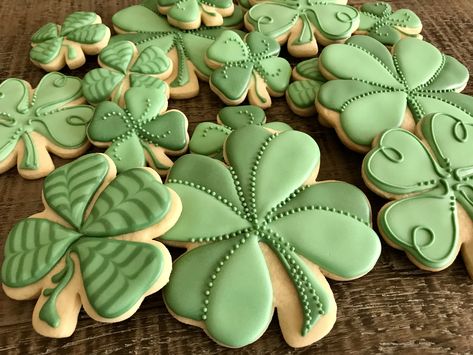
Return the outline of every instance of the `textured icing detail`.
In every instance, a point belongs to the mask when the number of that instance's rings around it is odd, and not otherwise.
[[[343,0],[339,1],[335,0],[324,1],[312,0],[271,0],[269,1],[253,1],[257,3],[249,9],[245,16],[245,22],[248,29],[261,32],[276,39],[282,38],[281,43],[288,42],[288,50],[291,55],[298,57],[312,57],[318,53],[318,41],[326,45],[331,43],[343,41],[349,38],[358,27],[360,19],[358,11],[353,7],[346,5],[347,1]]]
[[[322,106],[339,114],[341,127],[348,138],[356,144],[368,148],[375,136],[390,128],[400,127],[406,118],[407,107],[417,121],[429,113],[443,112],[461,117],[473,118],[472,104],[460,94],[456,93],[464,88],[469,77],[468,70],[454,58],[444,55],[429,43],[413,38],[402,39],[394,46],[392,55],[381,43],[370,37],[364,36],[355,36],[348,40],[346,44],[336,44],[325,48],[320,57],[320,64],[329,75],[337,79],[324,84],[319,91],[318,102]],[[343,58],[351,58],[348,62]]]
[[[379,215],[379,224],[384,236],[393,244],[407,252],[419,264],[430,269],[440,270],[450,265],[459,253],[459,218],[457,205],[461,205],[471,219],[473,216],[473,200],[471,196],[473,185],[473,160],[470,153],[473,148],[473,120],[461,119],[445,114],[432,114],[420,121],[419,126],[427,147],[414,135],[402,129],[392,129],[383,134],[379,142],[364,160],[363,169],[368,185],[383,195],[400,200],[387,204]]]
[[[189,138],[187,132],[188,121],[185,115],[177,110],[166,111],[167,105],[167,99],[164,92],[151,88],[139,88],[135,87],[128,90],[125,95],[125,108],[120,108],[117,104],[107,101],[100,103],[97,107],[92,120],[88,128],[88,135],[91,141],[98,145],[110,145],[106,152],[115,163],[119,172],[132,168],[146,166],[146,162],[160,173],[166,173],[173,163],[165,154],[177,155],[182,153],[186,150]]]
[[[265,113],[260,107],[248,105],[246,106],[230,107],[226,107],[219,112],[217,119],[217,123],[205,122],[198,124],[189,143],[189,148],[192,153],[206,155],[223,160],[223,146],[225,140],[230,133],[235,130],[248,125],[254,125],[261,126],[278,131],[284,131],[293,129],[290,126],[282,122],[273,122],[266,124],[266,118]]]
[[[175,262],[173,275],[164,293],[166,303],[172,312],[183,318],[204,322],[207,333],[219,343],[233,347],[244,346],[256,340],[268,325],[271,319],[273,305],[272,288],[259,244],[266,244],[279,259],[293,282],[299,298],[303,319],[300,330],[301,335],[306,335],[323,315],[329,312],[333,301],[329,292],[320,285],[301,256],[327,270],[330,274],[349,279],[361,276],[373,267],[380,253],[380,241],[370,226],[370,208],[364,195],[351,185],[338,182],[320,183],[312,185],[305,184],[319,164],[319,152],[317,144],[306,134],[290,130],[276,135],[254,124],[235,130],[225,141],[225,165],[215,159],[193,154],[180,158],[170,171],[167,184],[178,193],[183,203],[183,212],[176,226],[163,236],[165,241],[183,243],[194,247]]]

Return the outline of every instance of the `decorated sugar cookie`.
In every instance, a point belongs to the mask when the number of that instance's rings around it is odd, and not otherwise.
[[[382,208],[378,218],[379,228],[386,241],[395,248],[403,250],[416,265],[425,270],[440,271],[451,265],[461,250],[469,273],[473,276],[473,248],[472,244],[473,230],[473,201],[472,197],[473,185],[473,159],[471,154],[473,147],[473,120],[463,120],[451,115],[441,114],[432,114],[423,119],[418,126],[418,133],[422,141],[411,133],[401,129],[392,129],[383,134],[375,144],[373,150],[366,156],[363,166],[363,175],[368,187],[382,196],[394,200]]]
[[[40,28],[31,38],[32,46],[30,53],[30,60],[36,65],[47,71],[56,71],[61,69],[66,65],[71,69],[75,69],[80,67],[86,63],[85,55],[96,55],[107,45],[111,34],[110,29],[102,23],[100,16],[92,12],[75,12],[66,17],[62,25],[58,25],[54,23],[49,23]]]
[[[28,82],[18,79],[10,78],[0,84],[0,174],[17,165],[20,176],[29,179],[37,179],[47,175],[55,168],[49,153],[57,155],[63,158],[74,158],[84,153],[89,146],[86,134],[86,127],[94,112],[93,107],[83,104],[85,100],[82,95],[82,84],[79,78],[67,76],[60,73],[49,73],[43,77],[34,91]]]
[[[361,191],[349,184],[333,181],[315,183],[320,159],[318,146],[311,137],[301,132],[288,131],[278,134],[261,127],[251,125],[235,131],[225,141],[224,155],[226,164],[206,156],[192,154],[181,157],[172,168],[167,179],[167,186],[176,191],[182,200],[183,211],[178,223],[162,238],[171,245],[185,247],[189,250],[175,261],[170,282],[164,291],[165,303],[172,314],[180,321],[203,328],[208,335],[221,345],[237,348],[252,343],[262,336],[269,324],[276,308],[281,330],[286,341],[290,346],[299,347],[311,344],[327,334],[335,323],[336,311],[335,300],[324,275],[337,280],[352,280],[372,270],[380,254],[380,240],[370,226],[370,205]]]
[[[252,5],[251,5],[249,0],[237,0],[237,2],[241,9],[246,12],[249,8],[251,8]]]
[[[168,155],[180,155],[186,151],[189,140],[187,131],[188,123],[186,116],[179,110],[167,110],[167,100],[164,89],[159,90],[154,88],[130,88],[124,95],[125,107],[121,108],[115,103],[108,101],[104,101],[97,106],[94,116],[88,127],[88,136],[93,144],[100,147],[108,147],[106,153],[114,162],[119,173],[132,168],[150,166],[161,174],[166,174],[173,163]]]
[[[144,297],[156,292],[167,283],[171,268],[171,256],[163,244],[152,240],[169,230],[179,217],[181,206],[178,196],[162,184],[158,174],[149,168],[138,168],[129,170],[116,177],[116,170],[111,160],[104,154],[90,154],[74,161],[56,170],[45,179],[43,191],[45,210],[17,223],[10,232],[5,245],[4,257],[1,273],[4,292],[10,297],[19,300],[38,299],[33,312],[33,327],[39,334],[58,338],[71,336],[76,327],[78,315],[82,305],[87,314],[95,320],[105,322],[116,322],[129,318],[139,307]]]
[[[273,39],[258,32],[248,33],[243,40],[237,33],[225,30],[207,50],[206,60],[210,67],[215,68],[210,77],[210,87],[226,105],[238,105],[248,98],[250,104],[264,108],[271,107],[271,96],[282,96],[289,84],[291,72],[291,67],[287,60],[278,56],[280,48],[278,43]]]
[[[360,25],[356,32],[358,34],[368,35],[376,39],[386,45],[391,46],[395,44],[401,39],[407,37],[423,38],[420,34],[422,30],[422,23],[418,16],[412,11],[408,9],[401,9],[393,12],[390,4],[385,2],[376,2],[362,5],[360,11]]]
[[[465,66],[454,58],[443,54],[431,44],[414,38],[405,38],[396,43],[391,54],[387,48],[378,41],[368,36],[354,36],[344,44],[335,44],[324,49],[319,60],[319,66],[322,73],[326,78],[332,80],[322,86],[317,97],[317,109],[321,123],[334,127],[341,140],[351,149],[367,153],[375,136],[390,128],[400,127],[413,131],[416,122],[429,113],[441,112],[471,118],[473,114],[463,103],[470,98],[458,93],[464,89],[469,78],[469,74]]]
[[[115,14],[112,19],[115,29],[120,35],[112,37],[111,43],[124,40],[135,43],[140,52],[152,45],[162,49],[173,63],[172,75],[165,81],[169,82],[171,99],[185,99],[197,96],[199,92],[198,78],[207,81],[212,71],[206,64],[204,59],[207,49],[225,29],[219,28],[212,28],[202,27],[196,30],[182,30],[169,25],[165,17],[160,16],[145,6],[138,5],[126,8]],[[239,10],[240,20],[242,16]]]
[[[119,41],[108,46],[99,54],[99,63],[102,68],[93,69],[85,75],[83,85],[84,95],[90,103],[96,104],[109,99],[123,106],[124,102],[124,95],[130,87],[143,87],[159,89],[165,88],[167,98],[169,95],[169,87],[163,80],[168,78],[172,71],[172,63],[163,51],[158,46],[152,46],[146,47],[140,54],[134,43],[127,41]]]
[[[286,100],[291,110],[295,113],[301,116],[308,117],[313,115],[316,113],[315,104],[318,92],[322,84],[326,82],[326,80],[319,70],[318,58],[314,58],[298,63],[292,73],[292,77],[294,80],[289,86],[286,92]]]
[[[217,115],[217,123],[209,122],[205,122],[199,123],[195,129],[189,144],[189,148],[192,153],[206,155],[223,160],[223,147],[225,139],[235,130],[250,125],[262,126],[267,129],[278,132],[286,131],[293,129],[284,122],[274,122],[266,123],[266,116],[264,110],[256,106],[246,105],[248,106],[228,107],[223,108]]]
[[[267,1],[255,0],[249,0],[253,5],[247,12],[245,16],[245,24],[248,30],[261,32],[276,39],[281,44],[287,43],[288,50],[291,55],[297,57],[314,57],[318,52],[318,43],[325,46],[332,43],[343,42],[350,37],[358,27],[360,19],[359,13],[354,7],[348,6],[346,0],[271,0]]]

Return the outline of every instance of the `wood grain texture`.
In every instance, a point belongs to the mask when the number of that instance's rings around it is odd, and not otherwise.
[[[473,285],[460,258],[447,270],[436,274],[420,271],[400,252],[383,244],[383,253],[375,269],[365,277],[351,282],[330,282],[338,305],[338,320],[332,332],[315,345],[296,351],[285,345],[275,317],[264,335],[255,344],[234,352],[255,353],[312,353],[316,352],[391,353],[463,353],[473,351]],[[43,338],[34,332],[31,325],[31,318],[34,302],[22,302],[10,300],[0,291],[0,352],[13,353],[52,353],[56,352],[93,353],[220,353],[228,350],[215,344],[200,329],[181,324],[168,314],[159,293],[147,298],[138,312],[129,320],[116,324],[99,324],[81,313],[76,332],[71,338],[58,340]],[[29,36],[43,24],[49,21],[61,22],[68,13],[80,10],[96,11],[109,26],[112,15],[120,9],[137,2],[132,0],[77,0],[73,1],[53,0],[2,0],[0,6],[0,81],[13,77],[29,80],[35,87],[44,73],[29,62]],[[455,56],[473,71],[473,0],[394,0],[393,7],[409,7],[423,19],[425,38],[446,53]],[[303,119],[296,116],[288,109],[284,98],[274,99],[274,106],[266,112],[270,120],[280,120],[290,124],[296,129],[309,133],[320,144],[322,159],[319,180],[332,179],[342,180],[356,185],[363,189],[372,203],[374,217],[384,202],[366,189],[362,181],[360,171],[362,156],[349,151],[339,142],[333,130],[321,127],[315,118]],[[42,209],[41,198],[42,180],[26,181],[14,169],[0,176],[0,209],[3,219],[0,225],[0,249],[3,250],[6,237],[13,224]],[[170,108],[179,108],[189,116],[191,132],[199,121],[214,121],[218,111],[223,105],[203,83],[200,95],[192,100],[170,102]],[[86,71],[96,66],[95,58],[89,58],[86,66],[71,73],[82,77]],[[55,163],[62,166],[66,161],[55,158]],[[471,83],[464,93],[473,94]],[[173,256],[179,255],[180,250],[172,249]],[[353,1],[357,6],[365,1]]]

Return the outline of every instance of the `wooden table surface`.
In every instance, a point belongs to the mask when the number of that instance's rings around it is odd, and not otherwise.
[[[438,273],[422,272],[408,261],[404,254],[389,247],[383,241],[383,252],[374,270],[363,278],[350,282],[330,281],[338,306],[338,319],[331,333],[314,345],[297,351],[287,346],[283,339],[275,316],[268,329],[257,342],[237,352],[254,353],[325,352],[393,353],[438,353],[442,352],[463,353],[473,351],[473,286],[460,257],[449,269]],[[147,297],[136,314],[124,322],[113,324],[103,324],[93,321],[82,311],[75,334],[68,339],[47,339],[33,332],[31,316],[35,301],[13,301],[0,291],[0,352],[15,353],[50,353],[54,352],[101,353],[213,353],[229,351],[213,342],[198,328],[182,324],[168,314],[160,293]],[[30,35],[46,22],[61,22],[68,13],[81,10],[97,12],[107,25],[111,25],[111,16],[122,8],[134,4],[138,0],[11,0],[1,0],[0,5],[0,81],[13,77],[24,79],[36,86],[44,72],[30,63],[28,57]],[[473,0],[393,0],[393,7],[407,7],[415,11],[423,21],[425,38],[446,53],[457,58],[473,72]],[[336,179],[351,183],[363,189],[371,201],[375,217],[384,201],[369,191],[363,184],[360,172],[362,156],[349,151],[339,141],[333,130],[321,127],[315,118],[305,119],[296,116],[288,108],[284,98],[278,98],[267,112],[269,119],[287,122],[294,128],[309,133],[321,147],[322,159],[319,180]],[[8,232],[16,222],[42,210],[41,196],[42,180],[28,181],[20,178],[15,168],[0,176],[0,209],[3,220],[0,224],[0,249],[3,249]],[[209,89],[207,84],[202,83],[200,95],[194,99],[182,101],[171,100],[170,107],[182,110],[189,117],[191,133],[197,122],[215,120],[216,114],[223,105]],[[96,58],[89,58],[87,65],[71,73],[81,77],[96,65]],[[469,84],[464,93],[473,94],[473,85]],[[67,161],[55,158],[58,167]],[[178,256],[181,250],[172,249],[173,256]],[[353,1],[354,6],[365,1]]]

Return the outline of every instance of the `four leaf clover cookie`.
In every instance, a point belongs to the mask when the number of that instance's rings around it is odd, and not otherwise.
[[[111,160],[103,154],[92,154],[83,157],[56,170],[45,179],[43,192],[45,211],[18,222],[12,229],[5,244],[5,255],[1,271],[3,289],[10,298],[21,300],[38,298],[33,314],[33,327],[40,334],[51,337],[69,337],[74,331],[82,304],[87,314],[97,321],[116,322],[129,318],[138,308],[145,296],[155,293],[167,283],[171,268],[171,256],[165,247],[152,239],[163,234],[172,227],[178,218],[181,210],[180,200],[174,192],[162,184],[158,174],[149,168],[138,168],[129,170],[116,177],[116,170]]]
[[[473,112],[463,105],[471,98],[457,93],[464,89],[469,78],[468,70],[458,61],[452,57],[443,54],[431,44],[415,38],[406,38],[397,42],[391,54],[385,46],[378,41],[368,36],[354,36],[344,44],[334,44],[324,49],[319,60],[320,71],[330,81],[321,86],[317,99],[317,109],[321,123],[334,127],[341,140],[351,149],[367,153],[375,136],[390,128],[400,127],[413,130],[416,122],[428,114],[440,112],[472,118]]]
[[[251,125],[235,130],[225,141],[224,153],[226,165],[220,161],[206,156],[191,154],[179,158],[168,175],[167,185],[180,196],[183,206],[182,214],[176,225],[162,237],[164,241],[173,245],[187,247],[188,251],[174,262],[170,282],[164,290],[164,299],[169,310],[178,320],[203,328],[210,337],[220,344],[230,347],[242,347],[255,341],[266,331],[276,307],[284,339],[293,347],[309,345],[327,334],[335,322],[336,306],[332,293],[324,275],[339,280],[352,280],[372,270],[380,254],[380,240],[370,226],[370,207],[367,199],[360,190],[348,184],[334,181],[315,183],[320,157],[318,146],[310,136],[296,131],[273,133],[262,127]]]
[[[210,87],[226,105],[238,105],[244,101],[247,96],[251,105],[267,108],[271,106],[271,96],[282,96],[289,85],[291,67],[287,60],[278,56],[280,49],[279,44],[272,38],[258,32],[248,33],[243,40],[237,33],[225,30],[207,50],[206,58],[208,65],[215,69],[210,76]]]
[[[10,78],[0,84],[0,172],[5,172],[16,165],[21,176],[28,179],[37,179],[47,175],[55,168],[49,153],[50,152],[64,158],[74,158],[85,152],[89,145],[86,134],[86,127],[94,112],[93,107],[83,104],[85,100],[82,95],[82,84],[79,78],[66,76],[60,73],[49,73],[42,78],[36,89],[32,89],[29,83],[20,79]]]
[[[97,104],[108,99],[123,106],[124,102],[124,95],[130,87],[144,87],[158,89],[165,88],[167,98],[169,89],[167,85],[163,80],[168,78],[172,71],[172,63],[163,51],[158,46],[152,46],[146,47],[140,54],[134,43],[127,41],[119,41],[108,46],[100,53],[98,61],[102,68],[93,69],[85,75],[83,85],[84,95],[90,103]]]
[[[86,63],[85,54],[90,55],[96,55],[107,45],[111,35],[110,29],[106,25],[102,24],[100,16],[92,12],[75,12],[66,17],[62,26],[54,23],[49,23],[40,28],[31,38],[32,44],[32,48],[30,52],[30,60],[36,65],[47,71],[53,71],[60,70],[66,65],[71,69],[75,69],[80,67]]]
[[[223,160],[223,147],[225,139],[235,130],[250,125],[262,126],[267,129],[280,132],[293,129],[284,122],[274,122],[266,123],[266,116],[264,110],[256,106],[246,105],[248,106],[228,107],[223,108],[217,115],[217,123],[209,122],[205,122],[199,123],[195,129],[189,144],[190,153],[200,154]]]
[[[167,155],[180,155],[186,151],[189,139],[187,131],[188,123],[186,116],[179,110],[167,110],[167,99],[163,89],[159,90],[152,88],[131,88],[124,95],[125,107],[121,108],[115,103],[108,101],[104,101],[97,106],[93,118],[88,127],[88,136],[93,144],[100,147],[108,147],[106,154],[110,156],[116,165],[118,172],[122,172],[131,168],[144,167],[147,163],[161,174],[166,174],[173,162]]]
[[[271,0],[267,1],[251,0],[254,4],[247,12],[245,16],[245,25],[251,31],[258,31],[278,40],[281,45],[287,42],[288,51],[291,55],[297,57],[314,57],[318,52],[318,43],[325,46],[332,43],[342,42],[349,38],[358,27],[360,18],[357,9],[347,5],[347,0]]]

